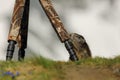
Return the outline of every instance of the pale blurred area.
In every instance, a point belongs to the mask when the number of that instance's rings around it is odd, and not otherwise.
[[[93,57],[97,56],[101,57],[112,58],[116,56],[120,55],[120,0],[51,0],[53,3],[53,5],[60,17],[68,32],[72,33],[76,33],[80,34],[84,36],[91,50],[92,54]],[[28,47],[26,50],[26,57],[28,57],[28,55],[37,54],[38,54],[44,57],[49,58],[53,60],[62,60],[66,61],[69,59],[69,55],[63,44],[60,42],[57,36],[50,23],[42,9],[40,5],[38,0],[31,0],[30,13],[28,41]],[[8,43],[7,42],[7,37],[9,30],[10,26],[10,22],[12,15],[15,0],[1,0],[0,5],[0,60],[5,60],[6,55],[6,51]],[[14,54],[17,55],[17,49]],[[16,57],[15,55],[14,58]]]

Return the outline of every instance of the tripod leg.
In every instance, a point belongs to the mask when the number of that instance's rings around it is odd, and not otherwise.
[[[28,30],[28,26],[29,14],[29,10],[30,0],[27,0],[25,3],[24,11],[21,24],[20,35],[20,41],[19,45],[18,58],[19,62],[20,61],[24,60],[25,54],[25,48],[27,48],[27,40]]]
[[[53,7],[51,1],[49,0],[39,0],[40,3],[43,9],[51,23],[59,38],[61,42],[65,44],[65,46],[68,51],[70,55],[70,60],[75,61],[79,60],[78,59],[78,57],[77,57],[75,52],[73,48],[73,45],[70,44],[72,43],[68,40],[70,40],[70,36],[68,32],[66,30],[64,26],[57,13]]]
[[[6,60],[11,60],[13,56],[15,45],[18,40],[18,37],[20,33],[21,26],[21,22],[23,14],[25,2],[27,0],[16,0],[14,8],[13,15],[11,23],[11,25],[8,37],[8,41],[9,43],[7,51]]]

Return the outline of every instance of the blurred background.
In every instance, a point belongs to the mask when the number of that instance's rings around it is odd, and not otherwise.
[[[53,4],[53,5],[66,28],[70,33],[76,33],[80,34],[84,36],[91,50],[92,54],[93,57],[97,56],[109,58],[112,58],[116,56],[120,55],[120,14],[120,0],[51,0]],[[42,9],[40,5],[38,0],[31,0],[30,9],[29,27],[28,40],[28,47],[26,50],[26,57],[33,54],[37,54],[50,59],[55,60],[59,60],[66,61],[69,59],[69,55],[67,51],[64,46],[59,40],[48,19]],[[7,44],[8,46],[7,39],[13,10],[14,6],[15,0],[1,0],[0,5],[0,60],[5,60],[6,54]],[[15,59],[17,55],[17,51],[18,49],[16,47],[14,58]]]

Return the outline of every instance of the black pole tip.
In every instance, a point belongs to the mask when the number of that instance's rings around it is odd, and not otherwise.
[[[78,61],[78,58],[73,48],[73,47],[72,43],[68,40],[64,42],[65,44],[65,46],[70,55],[70,60],[73,61]]]
[[[16,41],[12,40],[7,41],[9,42],[9,44],[7,50],[6,61],[10,61],[12,59],[15,47]]]

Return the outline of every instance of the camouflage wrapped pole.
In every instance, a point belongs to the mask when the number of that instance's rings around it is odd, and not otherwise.
[[[42,7],[49,19],[60,40],[61,42],[65,44],[65,46],[68,51],[70,55],[70,59],[73,61],[77,61],[79,56],[79,58],[86,58],[91,57],[91,52],[88,45],[87,44],[84,38],[80,35],[75,33],[69,34],[68,33],[65,29],[64,26],[61,21],[58,15],[52,5],[51,1],[49,0],[39,0]],[[18,60],[23,60],[25,55],[25,48],[27,48],[27,42],[28,26],[29,12],[29,8],[30,0],[16,0],[16,2],[14,8],[11,24],[10,30],[9,33],[8,40],[9,44],[7,50],[6,60],[11,60],[13,56],[15,45],[17,42],[18,44],[19,49],[18,54]]]
[[[70,59],[73,61],[77,61],[78,59],[78,57],[77,57],[72,45],[72,43],[70,41],[70,36],[66,30],[65,31],[64,26],[61,21],[57,13],[53,7],[51,1],[49,0],[39,0],[42,7],[49,19],[52,25],[58,36],[60,40],[60,41],[64,43],[66,48],[68,51],[70,55]]]
[[[11,24],[10,31],[9,30],[8,40],[9,44],[7,50],[6,60],[11,60],[13,56],[15,45],[17,42],[18,44],[19,50],[18,54],[18,58],[19,60],[24,59],[25,54],[25,50],[24,50],[27,46],[27,41],[28,27],[28,22],[29,12],[29,8],[30,0],[16,0],[13,13]]]

